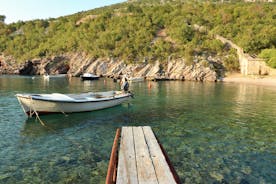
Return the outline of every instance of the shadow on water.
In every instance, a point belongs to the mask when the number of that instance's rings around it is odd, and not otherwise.
[[[107,129],[114,130],[118,127],[125,123],[130,115],[130,107],[127,103],[110,108],[96,111],[79,113],[63,114],[58,114],[44,115],[40,116],[41,122],[36,117],[28,118],[25,121],[21,133],[24,136],[28,136],[35,137],[44,136],[48,134],[58,133],[62,133],[68,129],[73,129],[80,132],[80,129],[84,129],[89,126],[93,127],[103,127]],[[47,126],[43,126],[42,123],[45,124]]]

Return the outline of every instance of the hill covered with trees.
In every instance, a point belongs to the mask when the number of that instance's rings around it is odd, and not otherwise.
[[[4,23],[5,15],[1,16],[0,25],[0,52],[7,56],[13,56],[19,63],[29,59],[40,58],[68,53],[74,53],[78,52],[85,53],[95,58],[108,57],[113,57],[121,59],[128,63],[138,63],[146,60],[150,62],[158,60],[163,62],[170,58],[185,58],[187,63],[192,63],[195,56],[202,55],[225,55],[224,64],[228,70],[238,70],[236,55],[235,52],[219,41],[214,39],[214,35],[218,34],[227,38],[244,48],[244,51],[253,54],[259,54],[265,49],[272,49],[276,47],[276,3],[258,3],[228,2],[224,3],[209,1],[197,2],[199,1],[172,1],[143,0],[141,1],[131,1],[62,17],[55,19],[37,20],[7,24]]]

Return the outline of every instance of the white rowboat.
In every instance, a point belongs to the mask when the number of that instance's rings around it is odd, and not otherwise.
[[[102,109],[112,107],[120,104],[128,100],[132,95],[130,92],[116,91],[108,91],[106,92],[101,92],[93,93],[93,92],[78,94],[62,94],[58,93],[46,94],[15,94],[18,100],[21,105],[24,112],[31,117],[35,113],[41,114],[56,113],[65,113],[84,112]]]
[[[43,74],[43,78],[46,80],[49,80],[51,78],[63,78],[67,77],[67,74],[61,74],[51,75],[45,74],[44,76]]]
[[[98,80],[99,78],[99,76],[89,73],[83,73],[85,74],[81,75],[82,80]]]

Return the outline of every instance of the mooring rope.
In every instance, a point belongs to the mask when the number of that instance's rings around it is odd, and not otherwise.
[[[81,145],[78,143],[68,138],[67,138],[59,133],[59,132],[52,128],[48,126],[43,122],[39,116],[39,115],[35,108],[34,109],[33,100],[31,96],[31,101],[33,114],[31,111],[31,107],[30,110],[30,116],[31,118],[34,113],[36,115],[36,119],[38,119],[41,125],[48,129],[48,130],[52,131],[63,138],[65,140],[66,140],[72,144],[78,147],[79,148],[81,148]],[[67,116],[64,112],[61,111],[63,114]]]
[[[39,115],[34,109],[35,115],[36,113],[36,118],[39,120],[40,124],[49,130],[52,131],[61,137],[65,140],[66,140],[72,144],[78,147],[79,148],[83,147],[78,143],[77,142],[72,140],[68,138],[63,135],[62,136],[59,132],[52,128],[48,126],[43,122],[39,116]]]
[[[66,116],[68,116],[65,112],[60,109],[59,109],[61,113],[65,115]]]
[[[31,104],[29,108],[29,117],[32,117],[33,114],[32,109],[34,109],[34,105],[33,101],[32,96],[30,96],[31,102]]]

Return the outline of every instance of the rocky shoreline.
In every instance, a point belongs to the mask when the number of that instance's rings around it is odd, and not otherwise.
[[[83,53],[72,54],[68,54],[59,56],[55,56],[47,58],[29,60],[22,64],[19,64],[10,57],[0,57],[0,74],[8,74],[31,75],[56,74],[62,74],[66,73],[72,76],[79,76],[86,71],[103,77],[118,78],[123,75],[127,74],[133,77],[143,77],[148,80],[177,80],[200,81],[215,81],[220,80],[223,67],[219,66],[216,62],[209,62],[207,67],[200,62],[198,62],[192,65],[186,65],[183,59],[173,60],[161,63],[158,60],[153,63],[144,62],[136,64],[127,64],[121,60],[110,58],[99,58],[97,59],[90,57]]]
[[[154,64],[145,62],[138,64],[126,64],[122,61],[108,58],[94,59],[84,54],[69,54],[61,56],[55,56],[50,58],[36,59],[30,60],[23,63],[18,63],[11,57],[6,57],[0,56],[0,75],[8,74],[27,75],[42,75],[46,73],[51,74],[57,74],[66,73],[71,76],[78,77],[85,72],[90,72],[100,76],[118,79],[125,74],[131,75],[134,77],[143,77],[148,80],[176,80],[199,81],[222,81],[228,83],[243,83],[266,86],[276,87],[276,76],[270,76],[263,77],[259,76],[245,76],[238,73],[227,74],[227,76],[222,76],[222,72],[221,66],[213,66],[217,64],[215,61],[211,66],[213,67],[204,67],[202,64],[198,63],[193,66],[188,66],[182,59],[169,61],[166,65],[160,64],[157,60]]]

